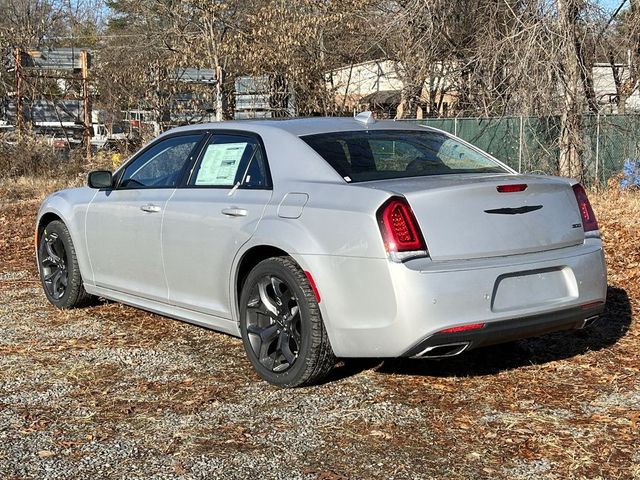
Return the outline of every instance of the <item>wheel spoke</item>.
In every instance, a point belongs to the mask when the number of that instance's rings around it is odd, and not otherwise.
[[[58,273],[59,269],[57,268],[52,268],[50,273],[44,276],[43,278],[45,282],[50,282],[54,276]]]
[[[274,366],[275,360],[275,352],[270,354],[269,353],[269,344],[263,342],[260,346],[259,357],[260,363],[272,371]]]
[[[291,323],[298,313],[300,308],[296,305],[291,308],[289,312],[285,318],[285,323]]]
[[[261,280],[258,284],[258,288],[260,299],[262,303],[268,311],[277,316],[279,313],[278,307],[270,297],[268,294],[267,289],[268,284],[267,281]]]
[[[279,337],[280,349],[286,360],[289,365],[293,365],[296,359],[296,355],[294,355],[290,348],[290,336],[287,331],[283,331]]]
[[[60,282],[62,275],[62,271],[58,270],[54,276],[52,280],[52,284],[53,296],[58,298],[62,296],[63,295],[59,292],[60,286]]]
[[[258,327],[254,325],[247,325],[247,332],[250,334],[258,335],[260,338],[262,344],[267,344],[267,346],[275,340],[278,333],[278,324],[272,324],[267,327],[263,328]]]
[[[251,309],[259,310],[261,305],[259,296],[255,296],[257,297],[253,297],[247,302],[247,307]]]
[[[301,334],[299,330],[299,324],[294,325],[296,326],[292,326],[291,331],[291,337],[296,346],[296,349],[299,350],[301,346],[302,339]]]
[[[51,257],[47,256],[47,257],[42,258],[41,262],[43,267],[46,267],[57,266],[57,265],[53,260]]]
[[[276,302],[279,306],[283,306],[285,302],[285,296],[282,287],[286,286],[283,281],[273,275],[270,280],[271,280],[271,284],[273,288],[274,293],[276,297]]]
[[[53,263],[57,264],[61,263],[61,259],[55,252],[52,245],[53,243],[57,238],[58,237],[52,238],[50,237],[49,239],[45,239],[45,246],[48,257],[49,260]]]

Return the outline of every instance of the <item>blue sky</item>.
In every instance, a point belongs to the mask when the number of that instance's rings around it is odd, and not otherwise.
[[[597,2],[605,8],[611,10],[615,10],[620,4],[622,0],[600,0]]]

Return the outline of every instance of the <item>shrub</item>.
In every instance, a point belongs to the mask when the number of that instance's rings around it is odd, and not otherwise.
[[[53,149],[44,138],[28,135],[19,135],[13,134],[0,135],[0,179],[16,179],[20,177],[72,177],[82,171],[82,152],[78,150],[60,152]]]

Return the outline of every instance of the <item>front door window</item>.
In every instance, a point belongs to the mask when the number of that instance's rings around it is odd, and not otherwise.
[[[139,188],[173,188],[177,187],[188,165],[190,156],[202,136],[203,135],[184,135],[169,138],[154,145],[144,151],[132,162],[126,167],[119,184],[118,188],[134,189]]]

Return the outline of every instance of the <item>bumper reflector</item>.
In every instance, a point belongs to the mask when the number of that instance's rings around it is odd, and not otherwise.
[[[482,329],[485,325],[485,323],[476,323],[448,328],[437,332],[439,334],[450,333],[454,333],[466,331]]]
[[[604,304],[604,302],[600,301],[597,301],[593,302],[581,305],[582,310],[583,309],[587,309],[599,306]]]
[[[306,271],[304,271],[305,276],[306,276],[312,290],[315,296],[317,303],[321,303],[321,299],[319,291],[313,278],[310,272]]]

